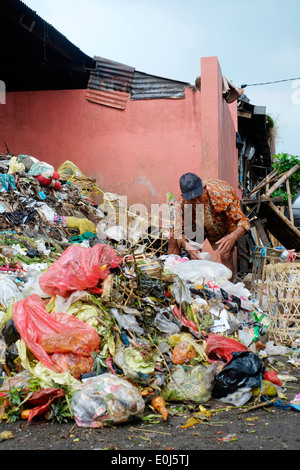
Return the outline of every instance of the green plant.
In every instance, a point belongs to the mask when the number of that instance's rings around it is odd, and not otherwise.
[[[272,167],[278,171],[278,175],[284,173],[292,168],[297,164],[300,164],[300,157],[298,156],[291,155],[287,153],[281,153],[273,156],[274,158]],[[300,169],[292,174],[289,178],[290,189],[291,193],[291,198],[293,199],[297,192],[297,188],[300,183]],[[286,185],[285,183],[275,191],[272,195],[273,197],[280,196],[284,197],[284,203],[287,204],[288,198],[286,189]]]
[[[273,118],[269,115],[267,115],[267,120],[270,128],[274,128],[275,126],[275,122]]]
[[[7,396],[7,401],[8,399],[9,406],[20,406],[23,401],[25,398],[28,392],[23,389],[23,387],[16,387],[12,386]]]
[[[26,391],[21,387],[16,387],[12,386],[6,398],[7,398],[9,410],[8,411],[8,421],[10,422],[14,422],[21,418],[20,417],[20,416],[23,409],[23,404],[28,394],[28,391]]]
[[[94,350],[92,353],[93,362],[93,366],[92,371],[96,371],[96,375],[99,375],[101,369],[107,369],[107,366],[105,362],[105,358],[99,353],[96,353]]]
[[[73,416],[73,414],[66,399],[62,398],[55,403],[52,403],[50,407],[50,411],[48,416],[47,419],[52,422],[52,423],[57,422],[60,424],[64,422],[67,423]]]

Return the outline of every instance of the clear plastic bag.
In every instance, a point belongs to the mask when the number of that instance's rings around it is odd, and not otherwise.
[[[116,320],[120,328],[127,330],[139,335],[143,335],[144,331],[142,327],[140,327],[135,317],[136,316],[121,313],[120,314],[116,308],[112,308],[110,311]]]
[[[211,392],[215,375],[216,375],[216,365],[212,364],[211,366],[207,367],[203,365],[188,368],[188,367],[179,365],[173,368],[167,384],[162,391],[162,395],[165,401],[174,402],[191,401],[199,403],[206,403],[211,397]]]
[[[172,321],[169,317],[171,316],[166,311],[166,315],[161,311],[156,314],[156,315],[154,319],[154,324],[158,330],[167,335],[173,335],[177,333],[179,333],[180,329],[178,325]]]
[[[104,373],[102,375],[90,378],[83,383],[81,390],[74,393],[71,400],[71,407],[77,426],[98,428],[110,424],[122,423],[134,417],[140,417],[143,413],[145,406],[143,398],[137,388],[127,381],[119,377],[109,373]]]

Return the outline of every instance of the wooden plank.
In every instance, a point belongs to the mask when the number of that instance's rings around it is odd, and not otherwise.
[[[261,218],[266,219],[265,228],[287,249],[294,249],[298,252],[300,252],[300,232],[278,208],[271,202],[267,202],[260,205],[260,209],[258,215]],[[266,197],[264,194],[262,198],[263,201]]]
[[[241,201],[243,205],[247,205],[256,204],[263,201],[260,200],[260,198],[249,199],[247,198],[243,198]],[[269,198],[265,198],[263,202],[270,202],[276,203],[280,203],[284,200],[283,196],[275,196],[277,197]]]
[[[271,182],[277,179],[279,177],[277,176],[278,170],[274,170],[266,176],[260,183],[253,188],[249,194],[247,194],[247,198],[254,194]]]
[[[289,180],[288,178],[286,181],[286,187],[288,199],[289,214],[291,223],[294,225],[294,218],[292,204],[291,194]]]
[[[253,225],[256,227],[259,237],[262,242],[263,246],[267,246],[270,242],[270,240],[265,230],[262,222],[260,219],[257,219],[253,221]]]

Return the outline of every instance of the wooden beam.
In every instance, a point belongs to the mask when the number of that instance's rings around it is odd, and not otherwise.
[[[265,228],[287,249],[294,249],[298,252],[300,252],[300,232],[280,210],[271,202],[267,202],[260,205],[258,217],[266,219]],[[262,194],[262,201],[267,197]]]
[[[257,204],[260,202],[273,202],[271,203],[283,202],[284,200],[283,196],[276,196],[278,197],[269,198],[263,199],[265,200],[261,200],[258,198],[253,199],[243,198],[241,201],[244,206],[245,205]]]
[[[282,175],[272,187],[266,193],[267,198],[269,196],[277,189],[294,173],[299,169],[300,169],[300,167],[297,163],[296,165]]]
[[[253,225],[255,226],[259,237],[261,241],[263,246],[267,246],[270,242],[270,240],[264,228],[261,220],[259,219],[257,219],[253,221]]]
[[[289,215],[290,220],[293,225],[294,225],[294,218],[292,206],[291,194],[289,180],[288,178],[286,181],[286,187],[288,199]]]

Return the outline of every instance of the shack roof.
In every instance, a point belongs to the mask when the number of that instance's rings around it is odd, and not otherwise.
[[[7,91],[23,91],[65,89],[79,89],[86,88],[88,82],[90,70],[95,67],[95,61],[76,46],[50,24],[43,19],[33,10],[19,0],[0,0],[0,38],[2,46],[0,51],[1,74],[0,79],[5,82]]]

